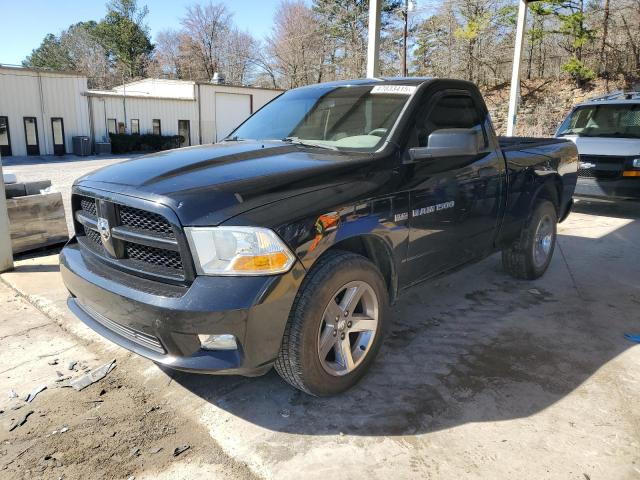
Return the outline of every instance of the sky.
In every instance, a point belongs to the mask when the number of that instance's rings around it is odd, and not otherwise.
[[[70,25],[80,21],[99,20],[106,14],[105,0],[0,0],[0,7],[3,39],[0,43],[0,64],[8,64],[19,65],[32,50],[38,47],[47,33],[57,34]],[[249,31],[254,37],[261,39],[270,32],[274,13],[281,0],[216,0],[226,4],[234,16],[235,24],[242,30]],[[147,22],[153,40],[159,31],[169,28],[177,29],[186,7],[198,0],[138,0],[141,5],[147,4],[149,11]],[[203,3],[209,0],[199,0]]]

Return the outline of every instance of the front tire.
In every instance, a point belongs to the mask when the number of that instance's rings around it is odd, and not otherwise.
[[[352,387],[366,374],[379,350],[383,337],[388,305],[388,295],[385,282],[376,266],[365,257],[349,252],[336,250],[327,252],[309,272],[297,295],[285,330],[281,347],[275,368],[282,378],[294,387],[315,396],[326,396],[338,394]]]
[[[537,204],[533,212],[522,230],[519,238],[510,246],[502,251],[502,260],[504,269],[512,276],[519,279],[532,280],[538,278],[544,274],[550,263],[555,248],[557,233],[557,213],[553,204],[546,200],[541,200]]]

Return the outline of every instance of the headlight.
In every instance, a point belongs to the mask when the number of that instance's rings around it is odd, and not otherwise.
[[[267,275],[287,272],[295,261],[295,257],[274,232],[266,228],[252,227],[228,227],[186,227],[185,230],[195,263],[197,273],[205,275]]]

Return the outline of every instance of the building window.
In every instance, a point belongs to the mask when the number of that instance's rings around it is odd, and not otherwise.
[[[153,119],[152,122],[152,133],[155,135],[161,135],[161,124],[160,119]]]
[[[139,126],[139,119],[131,119],[131,134],[138,134],[140,133]]]
[[[121,134],[126,134],[125,123],[123,122],[119,122],[118,125],[118,133]]]
[[[108,133],[111,134],[116,134],[117,132],[117,123],[116,119],[111,118],[107,120],[107,125]]]

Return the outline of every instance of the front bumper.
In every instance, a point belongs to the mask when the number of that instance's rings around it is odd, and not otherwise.
[[[60,268],[63,280],[71,295],[68,301],[69,308],[81,320],[95,331],[118,345],[170,368],[192,372],[254,376],[265,373],[270,369],[278,354],[284,330],[292,304],[305,272],[299,262],[286,274],[278,276],[250,277],[212,277],[200,276],[189,286],[169,285],[145,279],[116,270],[82,254],[80,247],[72,241],[60,253]],[[197,334],[232,334],[236,336],[239,346],[237,350],[210,351],[201,349]]]
[[[579,176],[575,191],[575,195],[582,196],[623,198],[640,199],[640,178],[636,178],[632,177],[612,180],[602,180],[587,178],[580,178]]]

